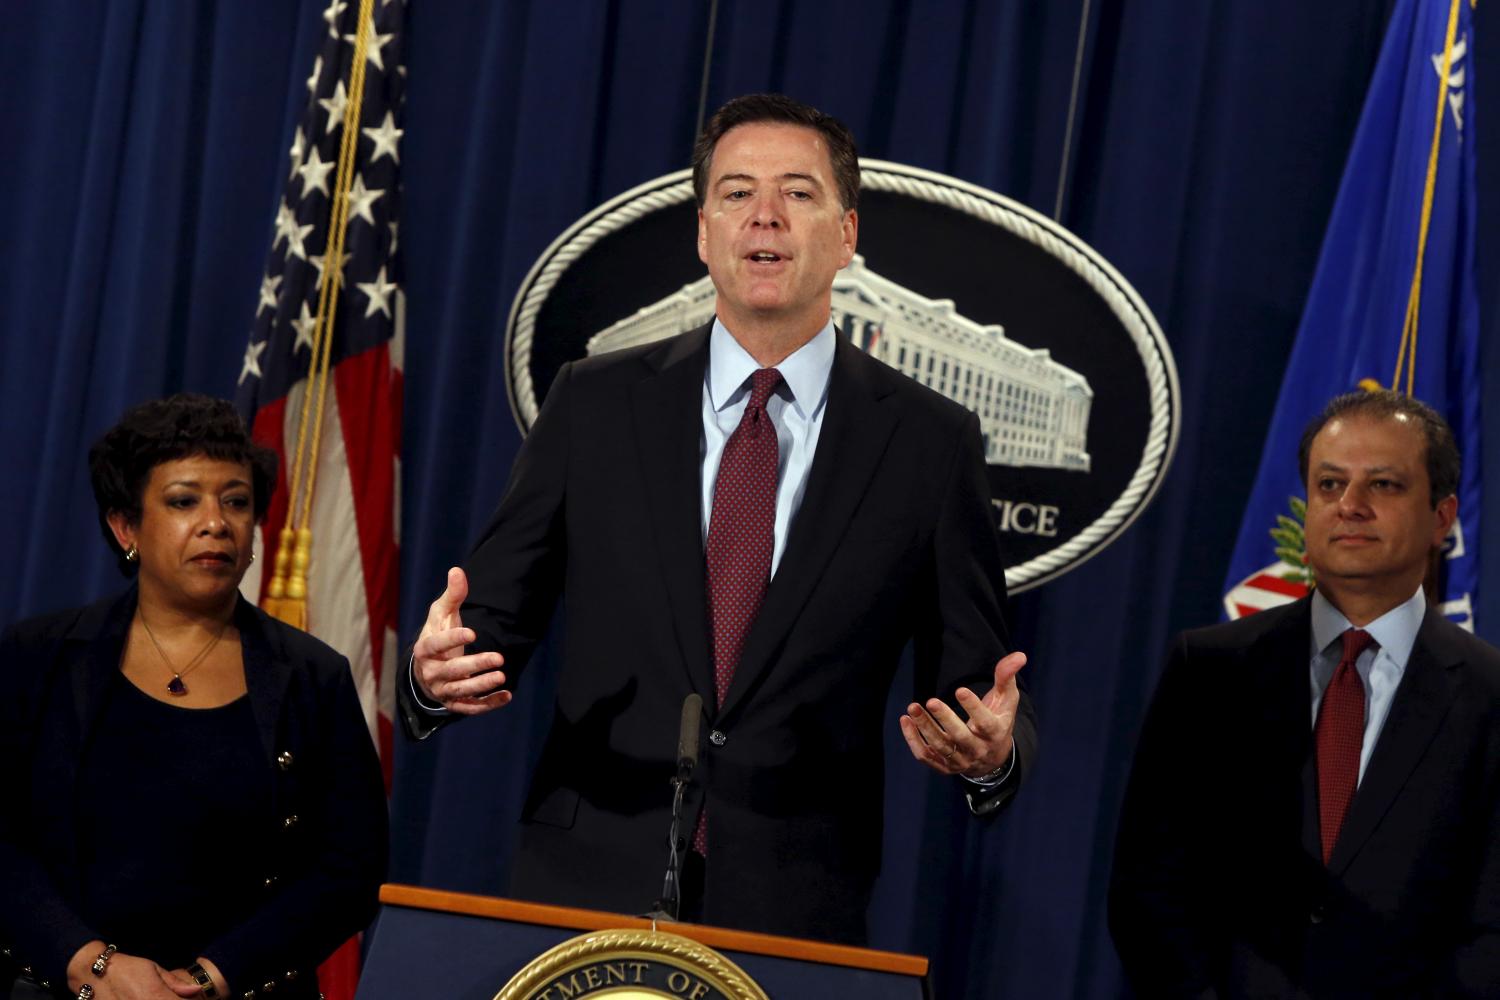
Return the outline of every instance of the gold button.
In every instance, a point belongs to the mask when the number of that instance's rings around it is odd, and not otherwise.
[[[296,814],[291,814],[284,819],[283,823],[284,829],[290,829],[296,826],[298,822],[298,818]]]
[[[286,771],[290,769],[294,761],[293,754],[289,751],[282,751],[277,755],[276,760],[279,767],[282,771]]]
[[[273,875],[265,878],[263,884],[265,889],[269,889],[273,888],[277,880],[277,878]]]
[[[275,990],[276,984],[274,981],[269,981],[264,983],[261,988],[262,992],[269,993]]]
[[[254,1000],[256,995],[256,991],[254,989],[245,991],[242,995],[242,1000]]]
[[[297,970],[293,969],[286,972],[284,976],[287,981],[295,981],[298,975]]]

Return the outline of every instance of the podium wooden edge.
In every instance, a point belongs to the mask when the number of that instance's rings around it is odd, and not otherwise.
[[[535,903],[386,882],[380,889],[380,901],[386,904],[586,931],[612,929],[649,929],[654,921],[640,917]],[[713,948],[916,977],[927,976],[930,960],[920,956],[686,923],[656,922],[657,929],[685,937]]]

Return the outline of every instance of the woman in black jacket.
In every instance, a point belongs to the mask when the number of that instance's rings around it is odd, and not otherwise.
[[[133,409],[90,450],[90,471],[103,533],[136,584],[114,599],[17,624],[0,639],[0,945],[11,968],[0,970],[0,995],[92,998],[317,997],[316,965],[374,915],[386,858],[387,815],[380,769],[345,659],[318,640],[269,617],[239,596],[238,585],[251,561],[253,528],[267,508],[276,473],[275,455],[253,444],[228,402],[181,394]]]

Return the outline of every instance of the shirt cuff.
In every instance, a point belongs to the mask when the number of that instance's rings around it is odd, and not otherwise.
[[[1011,775],[1014,769],[1017,757],[1017,749],[1013,739],[1012,753],[1007,761],[1000,769],[979,779],[971,778],[961,775],[964,781],[979,788],[986,789],[994,789],[1005,783]]]
[[[411,691],[415,704],[426,712],[433,715],[446,715],[451,714],[449,710],[439,703],[432,702],[423,692],[415,677],[415,658],[413,653],[409,661],[408,678]]]

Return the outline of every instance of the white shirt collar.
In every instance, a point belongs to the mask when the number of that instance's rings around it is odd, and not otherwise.
[[[1382,615],[1363,628],[1379,643],[1380,651],[1392,657],[1396,663],[1404,665],[1408,660],[1426,611],[1425,594],[1420,586],[1411,598]],[[1344,631],[1355,626],[1319,591],[1315,590],[1311,602],[1312,628],[1315,656],[1340,639]]]
[[[825,401],[836,346],[834,324],[830,321],[810,340],[776,366],[799,414],[805,418],[817,411]],[[745,386],[752,373],[762,367],[740,344],[716,316],[712,325],[707,390],[714,410],[720,410],[736,400],[738,390]]]

